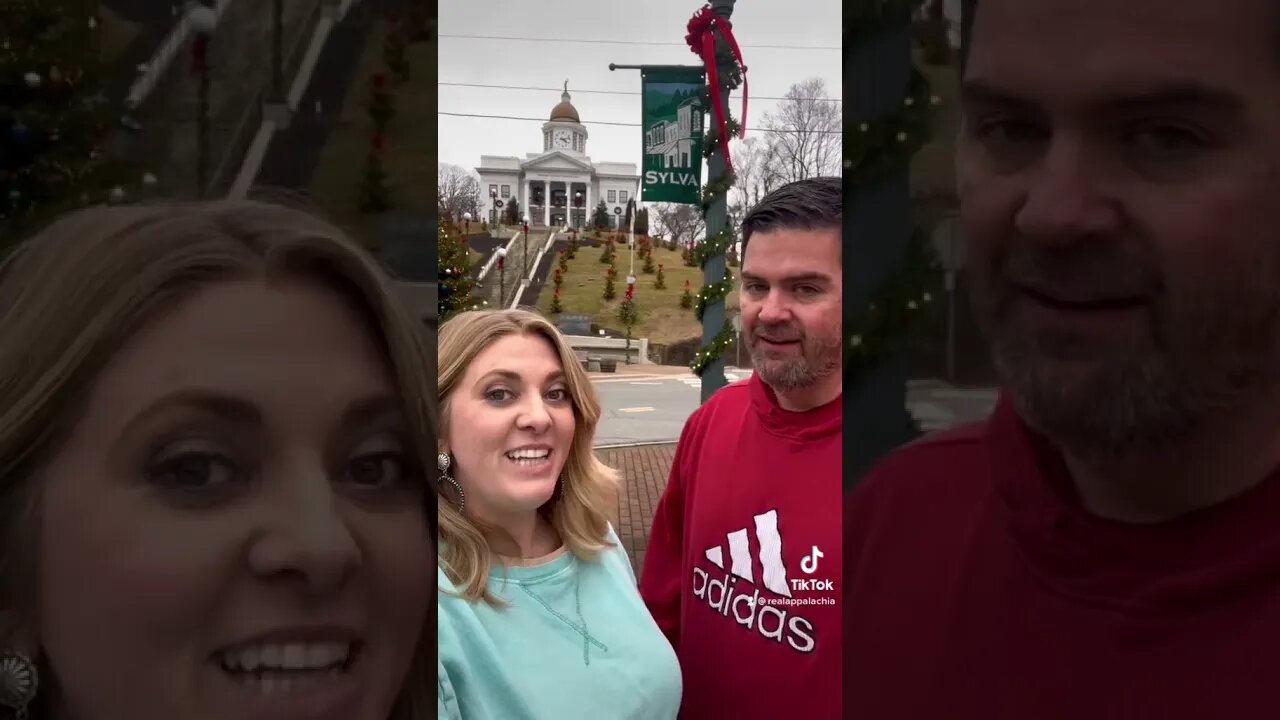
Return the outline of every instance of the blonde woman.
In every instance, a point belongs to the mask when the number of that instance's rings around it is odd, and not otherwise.
[[[434,419],[428,378],[434,367],[425,326],[405,309],[375,262],[337,230],[298,211],[254,203],[92,208],[59,221],[11,255],[0,268],[0,716],[77,720],[243,720],[259,718],[340,718],[344,720],[420,720],[430,713],[429,657],[434,654],[433,590],[427,567],[434,549],[429,528],[436,498],[425,490]]]
[[[616,475],[593,456],[592,442],[600,411],[592,385],[558,331],[538,314],[514,310],[464,312],[446,323],[440,331],[438,394],[441,402],[440,483],[439,717],[463,720],[605,718],[612,720],[675,718],[682,684],[675,654],[642,603],[630,563],[607,519],[616,484]]]

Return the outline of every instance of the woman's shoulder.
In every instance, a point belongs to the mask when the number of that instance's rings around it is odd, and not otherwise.
[[[635,583],[634,568],[623,544],[613,525],[611,523],[606,526],[605,540],[606,546],[597,559],[600,564],[612,575],[626,577],[630,582]]]
[[[457,593],[457,588],[447,574],[443,566],[438,563],[437,570],[437,577],[438,587],[441,592],[441,599],[444,599],[446,593]]]

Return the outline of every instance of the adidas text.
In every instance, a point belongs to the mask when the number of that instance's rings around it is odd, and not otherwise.
[[[694,567],[693,594],[723,616],[732,618],[740,625],[780,644],[784,643],[800,653],[812,653],[815,646],[814,627],[807,619],[759,601],[760,592],[757,588],[750,594],[735,594],[737,578],[727,573],[720,579],[713,579],[705,570]],[[831,581],[793,581],[793,587],[796,582],[818,583]]]

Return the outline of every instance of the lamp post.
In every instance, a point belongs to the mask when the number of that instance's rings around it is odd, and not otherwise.
[[[582,205],[583,192],[579,191],[575,193],[575,207],[581,209]],[[585,225],[585,221],[583,224]]]
[[[472,217],[470,212],[464,212],[463,216],[465,227],[465,234],[469,236],[469,225]]]
[[[626,323],[626,337],[625,364],[631,364],[630,359],[630,355],[632,332],[632,328],[635,318],[634,296],[636,281],[634,274],[629,274],[627,280],[626,301],[631,303],[631,315]]]
[[[529,241],[529,229],[530,217],[526,214],[523,219],[523,231],[524,235],[523,246],[523,272],[522,277],[528,275],[529,251],[528,243]]]
[[[500,282],[499,309],[505,309],[505,259],[507,252],[506,248],[500,248],[497,251],[497,263],[499,272]]]
[[[208,58],[208,45],[218,23],[217,13],[213,8],[198,3],[191,6],[187,15],[188,23],[195,36],[192,48],[193,56],[193,67],[198,76],[198,104],[197,133],[198,137],[197,150],[197,197],[204,198],[207,191],[209,159],[210,111],[209,105],[210,81]]]

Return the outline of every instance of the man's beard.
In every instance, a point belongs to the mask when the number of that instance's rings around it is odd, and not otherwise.
[[[752,330],[749,345],[749,351],[755,371],[765,383],[777,391],[795,391],[811,387],[835,373],[840,372],[842,363],[841,340],[838,332],[811,336],[800,325],[784,324],[775,326],[760,326]],[[761,346],[761,335],[777,341],[799,341],[800,355],[775,355]]]
[[[1113,343],[1090,342],[1087,337],[1011,323],[1015,293],[1003,278],[1012,266],[1012,277],[1021,281],[1062,258],[1043,259],[1030,250],[987,278],[978,278],[973,287],[973,309],[990,342],[994,365],[1020,416],[1034,428],[1080,459],[1121,457],[1132,453],[1172,447],[1198,431],[1214,414],[1236,408],[1280,374],[1280,279],[1275,272],[1259,273],[1265,264],[1251,266],[1249,276],[1198,292],[1155,293],[1143,311],[1148,319],[1146,331]],[[1112,256],[1070,259],[1065,265],[1090,266],[1102,277],[1121,275],[1134,261]]]

